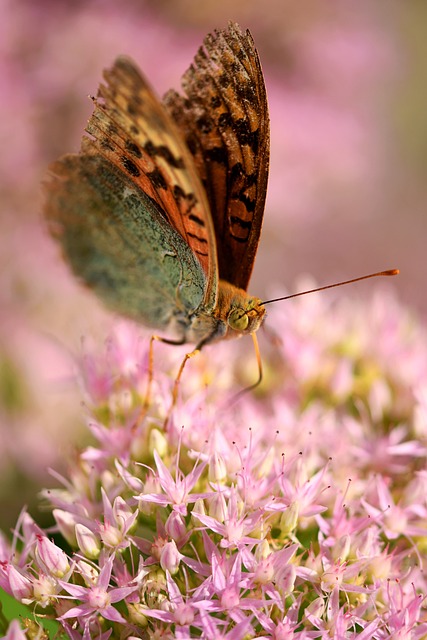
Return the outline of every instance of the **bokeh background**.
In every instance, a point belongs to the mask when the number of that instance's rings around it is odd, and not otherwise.
[[[0,0],[0,172],[1,176],[0,251],[0,528],[10,528],[22,504],[33,500],[38,486],[50,484],[48,468],[60,469],[73,444],[82,441],[80,396],[73,374],[75,358],[92,338],[101,345],[114,319],[72,278],[43,226],[40,185],[49,162],[65,152],[76,151],[92,105],[86,96],[95,93],[102,71],[120,52],[133,56],[161,95],[171,86],[179,88],[179,80],[206,33],[232,19],[251,30],[261,56],[269,98],[271,121],[271,171],[263,234],[250,291],[261,297],[294,290],[298,276],[309,274],[322,284],[390,267],[400,267],[402,274],[386,285],[397,289],[400,300],[424,318],[427,311],[425,288],[427,225],[427,122],[426,39],[427,5],[424,0],[391,0],[347,2],[324,0],[172,0],[68,0]],[[375,284],[371,281],[340,292],[342,296],[365,295]]]

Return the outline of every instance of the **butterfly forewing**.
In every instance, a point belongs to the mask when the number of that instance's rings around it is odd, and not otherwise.
[[[227,30],[215,32],[206,38],[192,65],[183,76],[182,85],[185,97],[171,90],[165,97],[165,104],[183,132],[208,196],[215,230],[219,273],[220,278],[246,290],[251,274],[259,240],[265,203],[269,162],[269,120],[265,85],[258,55],[249,32],[243,33],[237,25],[231,23]]]
[[[155,201],[166,220],[177,230],[197,257],[206,276],[205,306],[211,308],[215,307],[217,290],[217,275],[215,238],[206,195],[196,170],[193,159],[174,124],[161,103],[131,60],[122,57],[117,59],[112,68],[104,73],[106,84],[100,86],[98,98],[94,99],[95,109],[86,129],[92,138],[83,138],[82,153],[89,155],[99,154],[122,171],[146,194]]]

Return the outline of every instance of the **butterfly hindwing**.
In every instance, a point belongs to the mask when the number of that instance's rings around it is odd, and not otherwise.
[[[48,193],[46,212],[52,234],[59,239],[66,257],[76,275],[95,291],[106,304],[120,313],[157,329],[173,331],[177,337],[182,337],[190,315],[202,305],[205,292],[205,277],[200,264],[187,243],[165,218],[157,205],[114,166],[100,155],[66,155],[50,167],[52,177],[46,186]]]
[[[267,185],[269,161],[269,119],[265,85],[258,55],[249,32],[243,33],[236,24],[230,23],[229,28],[207,36],[192,65],[184,75],[182,81],[184,97],[171,90],[165,97],[166,106],[183,133],[208,196],[215,230],[218,258],[219,277],[246,290],[252,270],[261,230]]]

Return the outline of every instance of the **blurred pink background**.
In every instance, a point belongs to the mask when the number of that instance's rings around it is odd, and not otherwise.
[[[294,291],[297,276],[309,273],[321,284],[398,266],[402,274],[387,285],[398,290],[400,299],[424,316],[427,310],[424,281],[427,228],[427,136],[425,68],[427,4],[420,2],[340,3],[327,0],[200,1],[196,0],[130,1],[0,0],[1,171],[0,368],[0,478],[0,500],[8,523],[13,521],[21,502],[34,494],[34,485],[46,483],[47,466],[59,467],[72,441],[79,441],[81,418],[78,390],[72,380],[74,354],[79,354],[81,336],[95,336],[101,345],[112,319],[92,295],[79,286],[62,263],[56,245],[46,236],[41,215],[40,185],[48,163],[65,152],[77,151],[92,105],[86,96],[95,93],[103,70],[120,52],[133,56],[160,95],[178,82],[208,30],[226,26],[230,18],[251,29],[262,61],[269,98],[271,121],[271,172],[262,239],[250,289],[253,294],[264,298],[281,290]],[[375,286],[373,282],[357,285],[359,295]],[[346,288],[339,295],[352,296],[354,290]]]

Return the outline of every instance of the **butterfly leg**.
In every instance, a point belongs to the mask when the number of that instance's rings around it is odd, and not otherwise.
[[[192,351],[186,354],[181,364],[177,375],[175,379],[172,395],[172,402],[166,418],[164,425],[166,431],[169,418],[176,404],[178,397],[178,393],[180,381],[183,372],[185,367],[188,360],[198,355],[204,345],[208,343],[212,340],[214,333],[212,333],[200,341]]]
[[[157,341],[178,346],[184,344],[184,340],[175,341],[168,339],[162,337],[157,335],[152,335],[150,339],[148,357],[147,387],[144,401],[143,406],[143,412],[145,412],[150,404],[151,398],[152,386],[154,375],[154,342]]]
[[[172,401],[167,415],[165,419],[164,426],[165,430],[167,430],[169,419],[176,404],[178,397],[178,393],[180,381],[183,372],[186,364],[189,359],[199,354],[200,348],[196,347],[194,350],[186,354],[181,364],[177,375],[175,379],[172,394]]]
[[[143,411],[147,410],[151,400],[151,396],[152,386],[154,371],[154,341],[158,339],[158,336],[152,335],[150,339],[148,357],[147,385],[144,403],[143,404]]]

